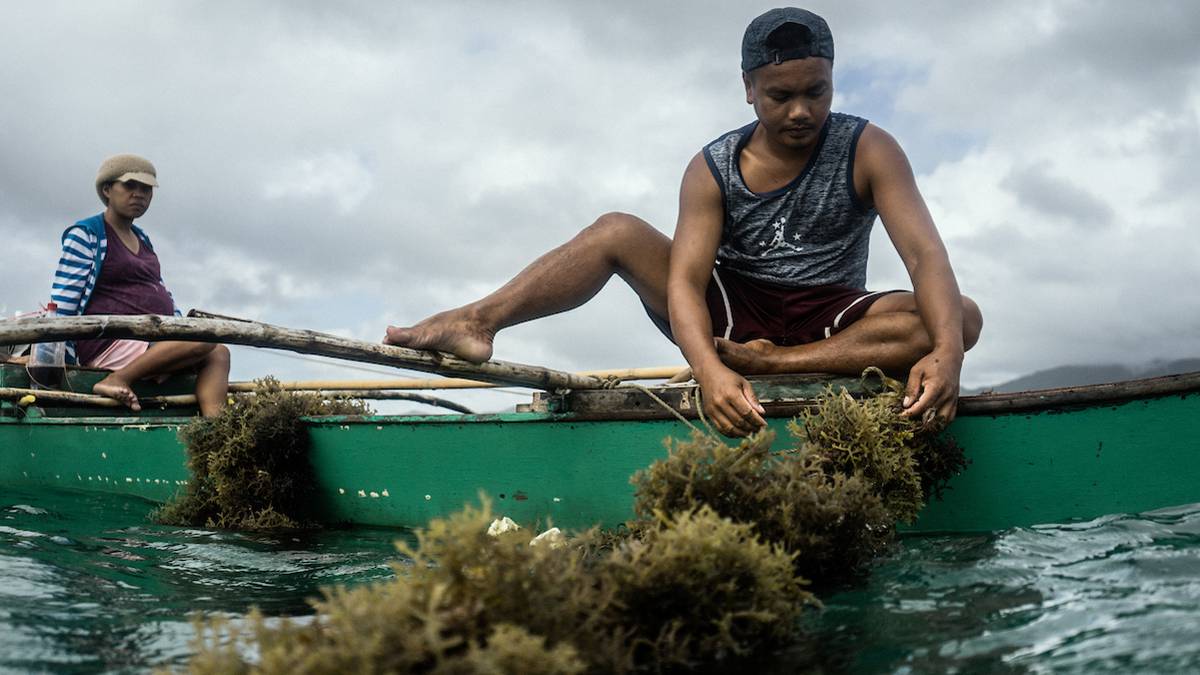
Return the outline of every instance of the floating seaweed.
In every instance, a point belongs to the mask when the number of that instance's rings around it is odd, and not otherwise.
[[[180,434],[187,447],[187,463],[191,477],[184,493],[151,515],[158,523],[250,530],[307,527],[299,515],[312,493],[314,480],[308,458],[309,438],[299,418],[309,415],[347,414],[366,414],[370,411],[364,402],[350,399],[327,399],[312,393],[285,391],[273,377],[257,380],[254,395],[236,397],[217,417],[197,419],[182,429]]]
[[[533,675],[578,675],[587,669],[569,643],[547,648],[546,640],[515,624],[496,624],[483,640],[467,640],[441,630],[439,609],[435,606],[416,613],[409,595],[398,596],[387,591],[405,592],[404,588],[365,587],[351,591],[331,591],[325,600],[317,603],[321,623],[298,624],[286,618],[272,625],[256,608],[251,612],[244,627],[220,617],[196,623],[197,636],[192,645],[195,655],[188,664],[189,671],[196,674],[231,675],[252,673],[300,675],[320,673],[429,673],[433,675],[450,675],[484,673],[517,673]],[[243,653],[252,650],[258,655],[252,664]]]
[[[256,611],[244,629],[221,619],[200,623],[195,657],[188,665],[193,672],[329,673],[340,672],[457,673],[461,672],[546,673],[577,673],[586,669],[575,644],[584,644],[595,650],[591,659],[621,662],[628,651],[621,636],[608,634],[603,614],[613,601],[595,575],[586,535],[565,547],[529,546],[529,536],[518,529],[487,535],[491,512],[486,501],[481,509],[466,508],[417,532],[417,547],[396,543],[409,564],[395,564],[396,579],[351,589],[325,589],[323,599],[313,603],[317,620],[303,625],[285,618],[272,626]],[[253,666],[242,654],[251,645],[258,656]],[[482,667],[490,661],[496,668]]]
[[[763,541],[749,524],[737,523],[716,513],[711,507],[704,505],[669,515],[658,511],[656,526],[645,531],[641,538],[630,538],[607,557],[602,568],[606,583],[615,587],[615,614],[608,619],[634,646],[634,663],[663,667],[691,666],[732,656],[743,656],[765,648],[782,645],[796,637],[798,617],[807,609],[820,604],[806,588],[808,582],[793,573],[793,557],[781,545]]]
[[[243,626],[219,618],[200,623],[192,672],[322,673],[327,672],[462,673],[570,673],[678,669],[755,653],[799,638],[802,613],[819,604],[806,579],[825,584],[861,569],[890,542],[896,521],[912,518],[932,489],[964,465],[961,450],[915,420],[901,416],[896,390],[862,401],[829,390],[792,430],[796,447],[772,453],[773,434],[764,431],[733,446],[702,436],[669,444],[669,455],[634,477],[637,517],[619,533],[590,530],[569,538],[531,537],[526,530],[493,520],[489,501],[432,522],[417,534],[417,546],[396,545],[408,562],[395,564],[395,579],[352,589],[326,589],[312,621],[268,620],[255,610]],[[237,453],[203,435],[239,428],[232,413],[222,428],[198,428],[199,438],[244,475],[260,467],[243,455],[259,441],[237,441]],[[268,500],[253,509],[235,501],[242,513],[267,513],[279,504]],[[286,418],[246,409],[245,417],[271,419],[283,427]]]
[[[526,673],[629,672],[641,666],[687,665],[783,643],[794,636],[800,612],[817,601],[792,572],[792,558],[779,547],[760,542],[748,526],[720,518],[707,507],[660,519],[657,527],[610,550],[596,547],[593,532],[584,533],[560,547],[530,545],[529,535],[518,529],[487,535],[491,507],[485,502],[481,510],[469,507],[418,532],[416,548],[397,543],[411,564],[396,566],[396,579],[373,585],[324,591],[324,599],[315,602],[316,620],[302,625],[286,618],[270,626],[260,613],[253,613],[244,629],[221,618],[200,623],[192,672],[316,673],[321,672],[396,672],[429,673],[485,672]],[[253,665],[242,655],[250,644],[258,654]]]

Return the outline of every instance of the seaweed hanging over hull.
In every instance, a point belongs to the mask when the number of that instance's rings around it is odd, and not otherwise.
[[[673,442],[667,457],[634,476],[636,514],[644,519],[658,512],[674,512],[703,505],[736,522],[749,524],[764,541],[775,542],[794,555],[795,574],[822,585],[854,574],[889,545],[894,525],[872,485],[861,477],[825,474],[820,461],[805,451],[771,453],[774,432],[764,431],[732,447],[714,438],[697,435],[688,441]]]
[[[930,490],[937,494],[946,481],[966,466],[961,449],[937,429],[900,414],[901,384],[884,377],[885,392],[860,400],[844,391],[827,390],[790,430],[797,447],[781,452],[770,451],[775,435],[769,431],[759,432],[733,447],[715,438],[695,435],[688,441],[669,441],[669,456],[635,475],[635,513],[644,520],[656,512],[672,512],[707,504],[722,516],[752,525],[765,541],[778,542],[795,555],[796,573],[819,585],[841,581],[862,571],[892,541],[896,521],[910,522],[923,505]]]
[[[943,434],[944,423],[923,420],[902,415],[903,383],[886,376],[873,367],[864,372],[864,378],[873,373],[881,379],[883,390],[874,396],[854,399],[844,388],[837,392],[829,388],[817,401],[817,405],[801,414],[802,424],[794,420],[788,427],[795,438],[804,440],[800,452],[816,457],[828,474],[861,475],[873,485],[894,521],[912,523],[931,494],[939,497],[949,479],[963,470],[967,464],[963,451],[952,438]]]
[[[182,429],[180,435],[187,447],[187,465],[191,474],[185,492],[155,512],[151,518],[162,524],[253,530],[307,527],[296,515],[302,512],[313,491],[314,479],[308,457],[309,437],[300,417],[312,415],[347,414],[369,414],[369,409],[364,402],[350,399],[327,399],[311,393],[285,391],[273,377],[256,381],[257,387],[253,395],[236,397],[217,417],[197,419]]]

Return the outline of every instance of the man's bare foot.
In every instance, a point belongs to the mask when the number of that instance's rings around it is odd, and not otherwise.
[[[714,338],[718,355],[724,364],[739,374],[748,375],[766,374],[780,372],[778,363],[773,357],[777,349],[776,345],[765,339],[751,340],[745,343],[740,343],[722,338]]]
[[[93,386],[94,394],[118,400],[135,412],[140,411],[141,407],[136,395],[131,388],[129,384],[116,377],[114,372]]]
[[[447,352],[473,363],[481,363],[491,358],[493,351],[493,332],[471,319],[465,318],[460,310],[452,310],[437,314],[411,327],[388,326],[384,343],[416,349],[433,350]]]

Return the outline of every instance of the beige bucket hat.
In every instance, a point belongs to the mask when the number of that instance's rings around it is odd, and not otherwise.
[[[155,168],[150,161],[137,155],[129,154],[118,154],[104,160],[98,170],[95,185],[97,193],[103,203],[107,206],[108,201],[104,194],[102,189],[105,184],[112,182],[121,182],[132,180],[154,187],[158,187]]]

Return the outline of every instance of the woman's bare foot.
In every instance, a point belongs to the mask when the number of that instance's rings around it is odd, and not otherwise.
[[[492,357],[494,332],[484,327],[477,321],[464,317],[462,310],[452,310],[437,314],[411,327],[388,326],[384,343],[416,349],[435,350],[449,353],[474,363],[482,363]]]
[[[778,372],[780,366],[773,357],[777,349],[776,345],[765,339],[751,340],[745,343],[740,343],[722,338],[714,338],[718,355],[723,363],[736,372],[743,375],[767,374]]]
[[[118,400],[135,412],[140,411],[141,407],[136,395],[128,383],[119,378],[113,373],[93,386],[94,394]]]

